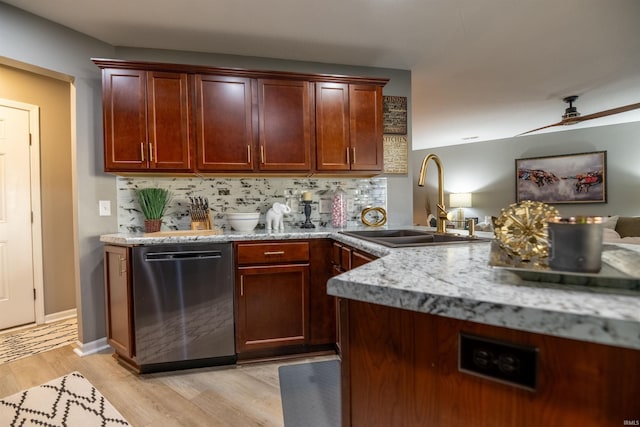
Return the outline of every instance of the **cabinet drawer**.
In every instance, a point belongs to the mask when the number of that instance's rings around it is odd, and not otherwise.
[[[255,264],[267,264],[291,262],[301,262],[309,260],[309,246],[308,242],[292,242],[282,243],[277,243],[237,244],[237,259],[238,265]]]

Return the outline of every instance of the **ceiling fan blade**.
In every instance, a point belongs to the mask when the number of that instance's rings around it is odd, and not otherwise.
[[[611,109],[602,111],[595,113],[583,116],[577,117],[571,120],[575,122],[580,122],[584,121],[603,117],[607,116],[621,113],[629,111],[636,109],[640,109],[640,103],[632,104]]]
[[[556,126],[562,125],[565,123],[562,121],[549,125],[545,126],[535,129],[516,135],[516,137],[524,135],[535,132],[541,130]]]

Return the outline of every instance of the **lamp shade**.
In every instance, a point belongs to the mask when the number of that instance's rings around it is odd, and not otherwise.
[[[472,193],[450,193],[450,207],[463,208],[467,208],[472,207]]]

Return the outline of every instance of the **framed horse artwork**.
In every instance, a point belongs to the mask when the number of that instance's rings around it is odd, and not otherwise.
[[[532,200],[551,204],[566,203],[607,203],[606,156],[606,151],[593,152],[531,158],[516,159],[515,163],[516,175],[516,201]]]

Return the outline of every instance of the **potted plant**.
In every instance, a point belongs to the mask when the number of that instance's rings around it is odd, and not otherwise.
[[[145,232],[154,232],[159,231],[162,223],[162,218],[166,208],[171,198],[171,194],[168,190],[160,188],[145,188],[136,190],[136,195],[142,211],[145,218],[144,222],[145,228]]]

